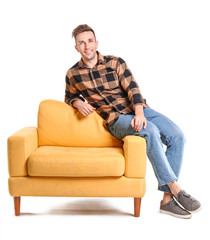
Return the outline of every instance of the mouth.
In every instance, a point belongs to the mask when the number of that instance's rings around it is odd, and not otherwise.
[[[88,50],[84,52],[86,55],[90,55],[92,52],[92,50]]]

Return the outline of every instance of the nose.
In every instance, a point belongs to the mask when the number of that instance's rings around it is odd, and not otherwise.
[[[89,43],[86,42],[85,45],[85,49],[88,49],[89,47]]]

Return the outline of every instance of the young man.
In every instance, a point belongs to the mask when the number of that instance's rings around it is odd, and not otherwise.
[[[76,44],[75,48],[81,55],[81,60],[68,70],[66,77],[66,81],[65,102],[77,109],[85,116],[96,110],[104,119],[104,124],[113,135],[119,139],[123,138],[127,135],[136,135],[145,138],[147,145],[147,155],[152,165],[158,181],[158,189],[164,192],[163,199],[160,205],[160,212],[183,218],[191,218],[191,213],[197,211],[201,208],[201,204],[194,198],[188,194],[178,185],[177,180],[179,175],[182,162],[185,140],[185,138],[180,128],[165,116],[155,111],[148,106],[139,89],[139,87],[131,72],[122,58],[111,56],[103,56],[97,51],[98,45],[94,31],[87,25],[80,25],[74,29],[72,35],[75,39]],[[168,147],[165,153],[162,143]],[[183,207],[176,203],[179,202]]]

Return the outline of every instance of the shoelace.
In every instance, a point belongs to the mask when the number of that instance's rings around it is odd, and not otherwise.
[[[191,198],[191,203],[193,203],[197,201],[191,197],[191,195],[185,192],[184,194],[183,192],[183,196],[185,196],[187,198]]]
[[[183,194],[183,195],[188,198],[192,197],[191,196],[190,194],[186,193]]]

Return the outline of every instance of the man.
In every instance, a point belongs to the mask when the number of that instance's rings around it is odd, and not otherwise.
[[[160,212],[183,218],[191,218],[191,213],[200,210],[201,204],[194,198],[188,194],[178,185],[177,180],[179,175],[182,162],[185,138],[180,128],[165,116],[155,111],[148,106],[139,89],[139,87],[125,61],[121,58],[113,56],[103,56],[97,51],[98,45],[94,31],[87,25],[80,25],[74,29],[72,35],[75,39],[76,44],[75,48],[81,55],[81,60],[68,70],[66,77],[66,81],[65,102],[77,109],[85,116],[90,115],[93,111],[97,111],[104,119],[104,125],[116,138],[121,139],[127,135],[136,135],[145,138],[147,145],[147,155],[152,165],[158,181],[158,189],[164,192],[163,199],[160,205]],[[168,147],[165,153],[162,143]],[[182,207],[177,203],[178,201]]]

